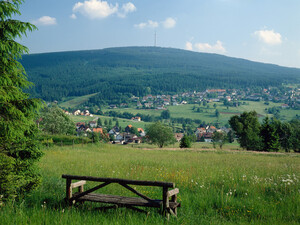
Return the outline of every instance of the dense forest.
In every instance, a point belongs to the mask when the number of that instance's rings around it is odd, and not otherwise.
[[[22,61],[29,78],[35,85],[30,91],[32,96],[41,98],[47,101],[60,100],[64,97],[75,96],[81,96],[94,93],[99,93],[88,100],[93,104],[118,104],[124,102],[132,95],[139,96],[150,94],[169,94],[193,90],[202,91],[208,88],[236,88],[280,86],[284,83],[299,83],[300,77],[300,69],[281,67],[276,65],[260,63],[215,54],[201,53],[169,48],[149,47],[122,47],[97,50],[51,53],[24,55]]]

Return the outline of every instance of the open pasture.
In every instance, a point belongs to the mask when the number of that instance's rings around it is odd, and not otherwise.
[[[261,115],[260,119],[262,120],[264,116],[272,117],[272,114],[268,114],[265,110],[267,108],[277,107],[281,106],[281,103],[276,103],[270,102],[269,105],[265,105],[263,101],[258,102],[250,101],[245,101],[246,104],[242,105],[238,107],[229,107],[229,109],[220,102],[215,102],[207,103],[208,107],[201,104],[190,104],[174,106],[169,106],[165,107],[170,111],[172,118],[188,118],[193,120],[198,119],[206,122],[207,123],[215,123],[217,122],[224,126],[232,116],[238,114],[242,113],[246,111],[248,112],[254,110]],[[145,115],[160,116],[163,110],[149,109],[122,108],[121,108],[116,109],[105,109],[102,111],[106,112],[111,110],[123,113],[126,112],[135,114],[139,113]],[[281,109],[280,116],[280,120],[288,121],[294,118],[296,114],[300,115],[299,110],[287,109]],[[217,109],[220,113],[219,117],[216,117],[215,112]],[[199,108],[200,112],[196,110]],[[216,107],[213,107],[215,103]]]
[[[68,147],[55,147],[44,150],[45,154],[39,164],[43,178],[43,183],[37,190],[20,203],[14,202],[0,207],[1,224],[163,224],[167,223],[172,224],[300,224],[300,156],[296,154],[277,153],[273,154],[255,153],[245,151],[219,150],[194,148],[190,150],[179,150],[178,148],[160,149],[153,147],[139,149],[130,145],[124,146],[103,144]],[[106,212],[91,209],[96,206],[86,203],[81,206],[69,208],[62,202],[65,195],[65,180],[61,178],[61,174],[83,175],[143,180],[151,180],[175,182],[180,191],[178,196],[182,206],[178,211],[178,219],[172,218],[168,221],[154,209],[147,215],[126,209],[110,210]],[[137,190],[153,198],[160,198],[161,190],[154,188],[136,186]],[[104,193],[130,195],[124,188],[109,185],[103,189]],[[93,183],[87,183],[88,187],[92,187]]]

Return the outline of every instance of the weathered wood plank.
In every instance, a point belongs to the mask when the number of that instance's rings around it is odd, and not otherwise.
[[[169,207],[173,209],[178,208],[176,207],[181,207],[181,203],[176,202],[172,202],[170,201],[169,203]]]
[[[101,182],[120,183],[125,183],[130,185],[134,185],[153,186],[166,187],[170,188],[174,188],[174,183],[169,182],[155,181],[151,181],[133,180],[124,179],[114,178],[102,178],[89,176],[85,176],[69,175],[64,174],[63,173],[62,178],[77,180],[81,180],[92,181]]]
[[[163,199],[163,203],[162,201],[163,207],[163,212],[162,210],[163,215],[167,217],[168,218],[169,218],[169,214],[167,210],[169,207],[169,202],[168,193],[168,189],[167,187],[163,187],[163,197],[162,195]]]
[[[83,192],[76,195],[75,195],[70,199],[68,200],[71,201],[76,200],[81,197],[94,191],[104,187],[110,184],[110,182],[105,182],[107,183],[103,183],[93,188]]]
[[[72,191],[71,184],[72,180],[71,179],[67,179],[66,182],[66,199],[69,200],[72,196]]]
[[[115,204],[119,205],[123,205],[128,206],[126,205],[137,206],[142,206],[149,207],[160,208],[162,201],[160,200],[156,200],[148,201],[144,199],[136,197],[128,197],[111,195],[103,194],[99,194],[91,193],[78,198],[79,201],[87,201],[104,203]]]
[[[172,215],[176,217],[177,217],[177,213],[176,215],[175,212],[170,208],[168,208],[168,212]]]
[[[179,193],[179,189],[177,188],[176,187],[175,189],[168,191],[167,195],[168,193],[168,197],[171,197]]]
[[[175,203],[177,203],[177,194],[176,194],[172,196],[171,201]],[[173,210],[175,215],[177,216],[177,206],[173,208],[171,206],[169,207],[173,209],[171,210]],[[178,191],[179,193],[179,190]]]
[[[71,188],[74,188],[82,186],[87,183],[86,182],[85,180],[82,180],[71,184]]]

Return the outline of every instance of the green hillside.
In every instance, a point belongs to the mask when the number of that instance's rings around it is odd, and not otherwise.
[[[259,63],[215,54],[201,53],[169,48],[149,47],[122,47],[97,50],[66,52],[24,55],[22,62],[30,79],[36,85],[30,91],[33,96],[40,97],[47,101],[60,100],[65,97],[89,95],[95,93],[99,93],[88,100],[90,104],[117,104],[125,101],[132,95],[141,96],[148,94],[173,93],[192,90],[204,90],[208,88],[234,88],[257,87],[280,86],[284,83],[299,83],[300,75],[300,69],[281,67],[276,65]]]

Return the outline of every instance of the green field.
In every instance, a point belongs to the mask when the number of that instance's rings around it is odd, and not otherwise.
[[[71,115],[72,120],[76,123],[79,122],[83,122],[87,123],[93,120],[96,120],[97,117],[101,118],[101,120],[104,127],[104,121],[107,120],[107,121],[112,120],[112,126],[114,126],[116,122],[117,121],[114,121],[112,117],[96,115],[93,116],[95,117],[83,116],[75,116]],[[127,119],[119,118],[117,118],[118,121],[120,126],[123,128],[124,128],[128,125],[132,125],[137,128],[141,128],[145,129],[147,125],[151,124],[152,123],[141,121],[135,121]]]
[[[248,112],[254,110],[262,116],[261,121],[263,118],[263,116],[267,116],[271,117],[274,115],[265,113],[265,108],[269,108],[281,106],[281,103],[274,103],[270,102],[269,105],[265,105],[264,102],[245,101],[246,105],[241,105],[238,107],[230,107],[228,108],[219,102],[215,103],[209,103],[209,108],[195,104],[190,104],[174,106],[167,106],[167,109],[170,110],[171,116],[173,118],[182,118],[199,119],[208,123],[213,123],[217,122],[221,124],[221,125],[225,125],[231,117],[237,113],[242,113],[246,110]],[[156,110],[154,109],[150,110],[130,108],[120,108],[116,109],[103,109],[104,112],[112,111],[123,112],[128,112],[134,114],[141,113],[139,114],[148,115],[159,116],[163,110]],[[296,114],[300,115],[299,110],[285,109],[281,109],[280,113],[281,117],[280,119],[284,121],[288,121],[294,118]],[[216,109],[220,112],[219,118],[216,117],[215,114]],[[197,112],[197,108],[200,108],[203,112]],[[216,108],[213,105],[216,104]],[[194,111],[193,108],[196,108]]]
[[[95,94],[91,94],[78,97],[71,97],[67,99],[58,105],[61,107],[68,108],[75,108],[88,101],[88,99],[96,95],[98,93],[93,93]]]
[[[1,225],[12,224],[150,224],[289,224],[300,224],[300,156],[296,154],[285,154],[277,153],[267,154],[227,150],[215,150],[199,145],[190,150],[181,150],[170,146],[169,150],[165,149],[158,149],[153,146],[142,145],[138,148],[128,145],[124,146],[103,144],[95,145],[90,145],[70,147],[55,147],[45,150],[45,154],[39,164],[43,178],[43,184],[22,202],[14,202],[0,206]],[[180,191],[178,196],[182,206],[178,211],[178,219],[171,217],[169,222],[154,209],[149,209],[151,214],[145,215],[125,208],[103,212],[92,209],[97,205],[85,203],[81,206],[70,208],[64,205],[63,200],[65,196],[65,180],[61,179],[61,174],[86,175],[105,177],[114,177],[128,179],[165,181],[175,182]],[[161,198],[161,189],[135,186],[137,190],[154,198]],[[106,193],[126,195],[129,193],[124,189],[117,186],[107,186],[102,191]],[[89,187],[94,186],[88,182]]]

